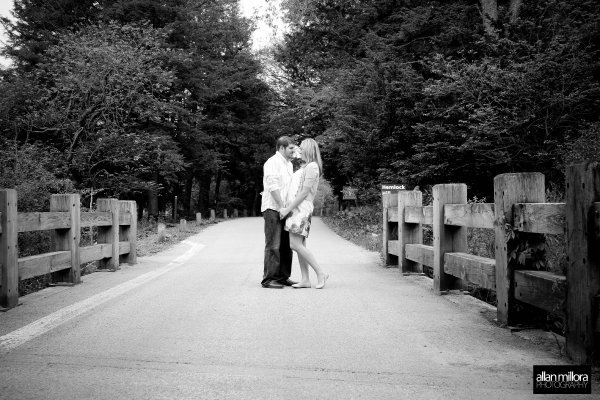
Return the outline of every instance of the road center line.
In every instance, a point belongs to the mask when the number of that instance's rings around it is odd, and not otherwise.
[[[205,246],[203,244],[193,243],[189,241],[182,242],[192,244],[192,248],[187,251],[168,264],[153,271],[144,274],[91,297],[61,309],[12,332],[0,337],[0,353],[6,353],[19,346],[27,342],[96,307],[152,280],[180,266],[188,260]]]

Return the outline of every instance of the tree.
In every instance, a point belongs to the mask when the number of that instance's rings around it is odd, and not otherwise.
[[[0,116],[0,133],[21,145],[33,143],[53,151],[62,167],[57,174],[71,179],[79,190],[104,190],[104,194],[132,198],[147,204],[152,215],[175,195],[183,197],[187,213],[192,211],[194,196],[201,211],[231,203],[230,198],[220,201],[222,185],[234,201],[256,208],[257,195],[260,191],[261,159],[256,153],[263,154],[273,135],[268,129],[267,119],[274,92],[260,79],[261,65],[251,53],[249,41],[252,23],[239,15],[237,0],[213,0],[198,2],[183,0],[100,0],[91,2],[17,0],[15,10],[16,22],[3,21],[10,33],[8,52],[15,61],[15,68],[2,72],[1,84],[15,92],[0,101],[0,111],[6,110],[7,116]],[[199,186],[197,197],[191,193]]]
[[[188,3],[192,3],[184,0],[104,0],[96,3],[102,4],[102,11],[99,17],[106,22],[115,21],[122,25],[133,23],[148,22],[155,28],[163,28],[167,27],[175,21],[181,20],[183,7]]]
[[[180,85],[174,89],[184,94],[184,107],[189,111],[200,116],[198,121],[181,132],[177,139],[185,150],[186,158],[189,162],[185,176],[185,206],[192,203],[191,189],[195,178],[199,188],[198,199],[199,211],[206,213],[209,207],[223,207],[219,200],[221,183],[228,180],[233,191],[230,196],[237,198],[245,198],[247,204],[253,203],[260,180],[254,177],[260,168],[255,161],[252,150],[265,141],[264,122],[266,111],[270,106],[271,90],[259,77],[261,66],[250,51],[250,22],[240,16],[236,0],[221,0],[185,6],[185,18],[174,23],[169,40],[170,46],[182,49],[189,56],[174,63]],[[246,182],[236,186],[235,181]],[[212,196],[213,204],[208,203]],[[214,190],[210,193],[211,183]]]
[[[58,44],[47,49],[44,64],[37,69],[36,79],[44,89],[35,101],[33,109],[27,116],[29,138],[53,143],[62,153],[72,176],[80,187],[106,187],[108,194],[116,195],[145,190],[160,183],[154,180],[155,172],[163,179],[167,179],[183,167],[183,161],[171,136],[176,129],[177,119],[185,112],[169,94],[176,76],[163,65],[174,54],[159,46],[165,34],[147,26],[126,25],[122,26],[113,23],[93,25],[75,33],[64,33]]]
[[[523,1],[521,0],[510,0],[509,9],[509,22],[514,25],[517,21],[519,17]]]
[[[480,0],[481,11],[484,29],[487,34],[493,37],[497,38],[498,36],[497,26],[498,22],[498,5],[497,0]]]
[[[348,183],[367,186],[387,180],[420,185],[453,181],[465,181],[477,195],[490,195],[490,180],[495,174],[510,171],[541,171],[554,183],[563,181],[561,169],[567,152],[580,147],[560,144],[574,142],[598,120],[598,113],[593,111],[599,97],[597,71],[600,4],[592,1],[560,2],[550,0],[520,1],[481,1],[485,12],[471,1],[368,1],[289,0],[291,30],[276,56],[293,81],[295,99],[286,100],[295,112],[283,111],[281,117],[296,119],[292,125],[305,134],[319,137],[328,164],[326,172],[336,190]]]
[[[44,0],[13,0],[14,7],[12,13],[15,18],[14,22],[6,18],[0,18],[0,22],[7,32],[8,38],[8,44],[2,53],[14,60],[18,68],[29,71],[41,62],[43,54],[50,46],[57,44],[61,33],[66,30],[72,29],[95,21],[102,9],[102,1],[88,0],[55,0],[51,2]]]

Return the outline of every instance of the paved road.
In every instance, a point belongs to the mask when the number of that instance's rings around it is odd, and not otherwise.
[[[567,360],[498,327],[484,317],[490,309],[464,295],[435,296],[425,277],[404,277],[396,270],[381,267],[378,255],[364,250],[336,236],[317,219],[308,243],[331,276],[325,289],[262,289],[259,284],[262,274],[262,218],[246,218],[219,223],[166,252],[141,259],[137,266],[127,266],[115,273],[97,273],[85,276],[83,285],[52,288],[21,298],[22,305],[0,316],[0,399],[461,399],[540,399],[532,394],[531,377],[533,364],[567,364]],[[293,278],[300,277],[295,263]]]

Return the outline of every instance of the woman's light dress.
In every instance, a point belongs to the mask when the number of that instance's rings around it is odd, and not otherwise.
[[[286,220],[284,229],[289,232],[299,234],[307,238],[310,230],[311,218],[314,207],[313,203],[317,190],[319,182],[319,169],[317,163],[312,162],[295,172],[292,178],[286,204],[291,204],[303,187],[309,187],[310,190],[306,198],[295,208],[291,211]]]

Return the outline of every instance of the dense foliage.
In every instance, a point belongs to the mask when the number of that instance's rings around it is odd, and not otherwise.
[[[35,196],[46,198],[49,193],[78,190],[82,194],[137,199],[140,210],[146,208],[152,216],[167,208],[178,195],[180,211],[186,214],[232,205],[255,210],[261,187],[262,164],[272,150],[273,137],[265,127],[273,92],[260,78],[261,66],[249,49],[252,23],[239,15],[237,0],[184,1],[133,0],[73,1],[14,0],[14,22],[4,18],[2,23],[9,36],[8,46],[2,51],[13,60],[13,66],[0,75],[0,137],[1,187],[19,187],[24,179],[36,180],[30,171],[33,167],[41,182]],[[221,195],[226,188],[227,199]]]
[[[594,0],[559,1],[555,0],[510,1],[438,0],[428,1],[394,0],[286,0],[291,30],[276,55],[296,86],[286,94],[293,109],[286,116],[297,116],[294,125],[298,135],[317,135],[324,145],[325,159],[336,191],[344,184],[354,184],[365,191],[382,182],[399,182],[420,186],[448,182],[466,182],[473,194],[491,197],[492,179],[498,173],[536,171],[545,173],[549,182],[558,186],[562,184],[565,163],[584,159],[598,159],[600,87],[600,3]]]
[[[14,0],[14,21],[1,20],[10,38],[3,54],[13,59],[13,67],[0,72],[0,186],[24,190],[22,208],[35,198],[46,198],[48,193],[76,190],[85,195],[133,198],[152,215],[171,206],[177,195],[180,212],[191,214],[211,208],[236,207],[259,211],[262,164],[273,151],[273,139],[283,133],[297,138],[316,137],[322,146],[326,177],[337,195],[345,184],[358,186],[361,204],[379,201],[378,184],[384,182],[404,183],[410,186],[450,182],[467,182],[471,194],[491,198],[492,178],[501,172],[538,171],[545,173],[548,182],[560,190],[565,164],[584,159],[598,159],[600,151],[600,3],[595,0],[424,0],[283,0],[290,29],[274,53],[278,65],[264,66],[250,48],[252,22],[240,16],[237,0]]]

